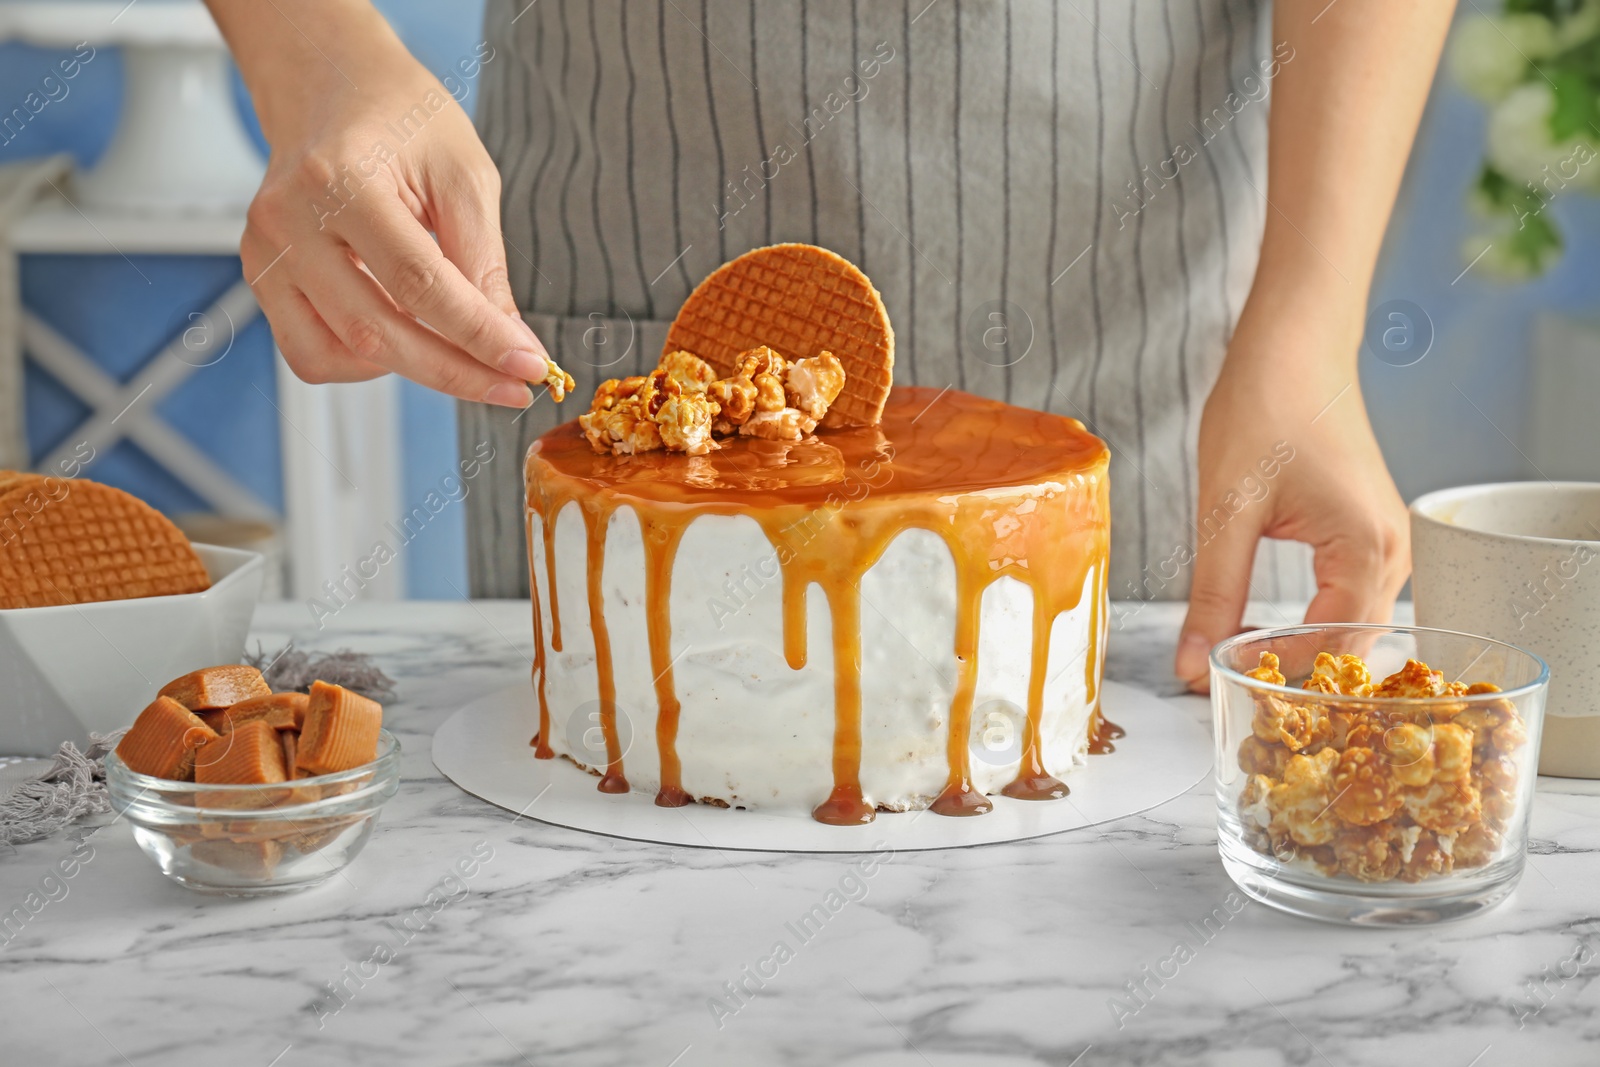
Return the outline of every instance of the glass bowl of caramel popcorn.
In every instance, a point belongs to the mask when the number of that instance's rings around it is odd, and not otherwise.
[[[1211,686],[1216,732],[1216,784],[1221,858],[1232,879],[1251,897],[1292,913],[1330,921],[1380,925],[1432,922],[1465,917],[1507,898],[1522,874],[1549,672],[1541,659],[1509,644],[1460,633],[1401,625],[1302,625],[1243,634],[1217,645],[1211,659]]]

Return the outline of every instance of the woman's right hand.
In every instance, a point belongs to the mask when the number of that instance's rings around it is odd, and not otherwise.
[[[299,377],[311,383],[366,380],[392,371],[430,388],[464,399],[525,408],[533,399],[525,382],[541,382],[546,374],[547,352],[518,313],[509,285],[499,221],[500,178],[467,115],[442,85],[417,62],[366,0],[208,0],[251,89],[271,151],[266,176],[250,208],[241,248],[242,264],[286,361]]]

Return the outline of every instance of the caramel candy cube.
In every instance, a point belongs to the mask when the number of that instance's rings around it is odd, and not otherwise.
[[[195,781],[206,784],[271,784],[285,782],[287,775],[277,731],[265,722],[258,719],[237,726],[232,730],[203,745],[195,755],[194,767]]]
[[[210,712],[205,714],[218,716],[221,724],[215,727],[219,733],[226,733],[249,721],[260,720],[278,730],[301,730],[309,701],[308,695],[296,692],[285,692],[248,698],[218,712]]]
[[[215,740],[218,735],[198,717],[182,704],[165,696],[158,696],[139,716],[117,747],[117,755],[130,769],[145,775],[179,781],[193,781],[195,776],[196,749]]]
[[[294,730],[279,730],[279,740],[283,755],[286,771],[291,779],[300,775],[296,766],[299,733]]]
[[[191,855],[197,860],[252,879],[269,878],[283,855],[283,846],[275,840],[237,842],[232,840],[219,839],[198,842],[191,847]]]
[[[380,704],[344,688],[318,681],[311,686],[310,702],[298,744],[296,768],[310,775],[326,774],[355,768],[376,759],[378,739],[382,723],[382,708]]]
[[[224,709],[248,698],[271,695],[270,688],[256,668],[245,665],[234,664],[204,668],[173,680],[160,690],[160,695],[170,697],[194,712]]]

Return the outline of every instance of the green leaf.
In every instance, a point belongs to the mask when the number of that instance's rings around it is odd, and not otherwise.
[[[1561,238],[1550,219],[1541,214],[1525,216],[1520,225],[1508,238],[1508,251],[1511,256],[1526,263],[1533,274],[1542,273],[1548,265],[1560,252],[1563,246]]]
[[[1558,17],[1556,10],[1557,6],[1555,0],[1505,0],[1505,11],[1509,14],[1538,14],[1554,20]]]
[[[1515,190],[1510,181],[1504,174],[1491,165],[1484,164],[1478,180],[1478,188],[1488,202],[1495,207],[1508,208]]]
[[[1572,15],[1582,6],[1583,0],[1506,0],[1504,9],[1507,14],[1539,14],[1557,23]]]
[[[1549,119],[1550,130],[1556,143],[1561,143],[1590,126],[1596,117],[1596,99],[1595,90],[1588,78],[1578,70],[1566,68],[1557,70],[1552,78],[1555,104]]]

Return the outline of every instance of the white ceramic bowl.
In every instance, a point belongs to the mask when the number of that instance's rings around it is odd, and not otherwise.
[[[83,744],[89,731],[104,733],[129,726],[165,683],[192,670],[240,660],[263,582],[263,558],[259,553],[200,544],[194,545],[214,584],[201,593],[35,608],[0,610],[0,677],[5,683],[4,713],[0,713],[0,755],[50,755],[67,739]]]
[[[1461,487],[1423,495],[1410,506],[1415,610],[1418,625],[1480,634],[1527,649],[1549,663],[1551,679],[1539,773],[1600,779],[1600,484],[1576,482],[1522,482]]]

